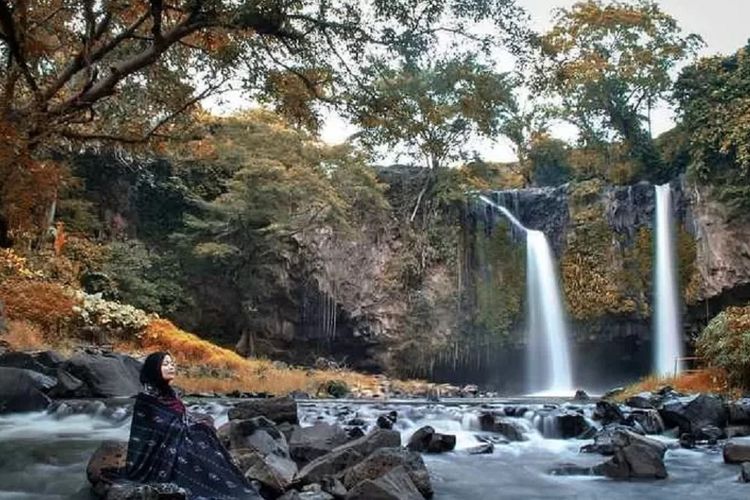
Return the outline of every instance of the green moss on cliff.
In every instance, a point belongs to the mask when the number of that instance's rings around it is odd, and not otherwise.
[[[484,231],[479,231],[474,235],[479,264],[475,271],[476,297],[471,319],[474,327],[485,337],[501,343],[509,338],[512,324],[521,316],[522,298],[525,288],[525,256],[523,246],[512,242],[505,225],[493,229],[492,235],[486,236]]]
[[[627,271],[624,266],[622,255],[617,251],[618,241],[615,234],[607,224],[601,197],[604,185],[600,180],[590,180],[571,186],[569,194],[571,223],[567,236],[566,247],[561,262],[562,285],[571,316],[577,319],[587,319],[611,314],[634,313],[637,309],[637,301],[624,292]]]

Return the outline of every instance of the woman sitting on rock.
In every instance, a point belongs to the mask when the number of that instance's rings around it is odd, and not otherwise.
[[[147,357],[141,371],[140,378],[145,390],[137,395],[134,409],[124,475],[126,479],[140,483],[173,483],[185,489],[190,499],[257,499],[261,498],[233,462],[229,454],[217,437],[209,417],[200,419],[188,414],[185,406],[171,386],[176,374],[176,365],[171,355],[165,352],[154,352]]]

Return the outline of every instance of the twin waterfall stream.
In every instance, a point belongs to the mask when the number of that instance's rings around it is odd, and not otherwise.
[[[525,234],[526,246],[526,318],[527,334],[526,389],[532,395],[559,396],[573,395],[575,388],[569,343],[568,327],[553,254],[544,232],[525,227],[507,207],[500,205],[483,195],[478,198],[504,215],[514,227]],[[678,373],[682,370],[681,360],[683,353],[681,335],[680,310],[677,287],[671,193],[669,184],[655,186],[655,246],[653,346],[653,372],[661,377]]]

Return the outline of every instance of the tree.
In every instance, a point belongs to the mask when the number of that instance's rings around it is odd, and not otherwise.
[[[475,136],[494,137],[514,103],[511,92],[511,81],[507,74],[498,72],[476,60],[475,55],[464,55],[431,61],[403,59],[395,63],[388,61],[377,61],[368,70],[374,74],[372,91],[352,95],[351,104],[355,124],[362,128],[356,139],[370,150],[385,146],[391,153],[399,148],[430,171],[425,177],[409,219],[414,220],[424,194],[435,184],[439,169],[448,166],[450,162],[467,158],[467,142]]]
[[[702,59],[683,70],[675,85],[675,97],[678,103],[679,116],[682,120],[681,127],[688,135],[691,160],[689,170],[698,180],[720,186],[722,196],[740,212],[750,207],[750,188],[747,183],[750,178],[750,96],[750,42],[731,56],[718,56]]]
[[[703,41],[694,33],[684,37],[675,19],[660,9],[657,3],[651,0],[638,0],[634,2],[588,0],[576,3],[571,8],[558,10],[555,26],[537,39],[541,57],[535,85],[560,99],[563,116],[578,126],[584,143],[590,146],[617,138],[625,142],[633,158],[645,166],[658,166],[661,160],[653,144],[650,128],[650,111],[656,102],[667,97],[666,93],[671,87],[670,71],[680,61],[694,54]]]
[[[509,115],[499,130],[513,143],[518,161],[518,169],[522,174],[527,185],[532,184],[532,167],[529,163],[529,155],[535,140],[547,134],[550,110],[545,106],[534,103],[525,108],[514,103]]]
[[[106,1],[27,0],[14,2],[0,0],[0,131],[9,146],[0,165],[1,175],[33,188],[35,180],[26,175],[46,154],[44,149],[73,141],[115,141],[131,145],[166,139],[192,123],[188,111],[206,96],[225,90],[232,81],[240,81],[251,96],[273,98],[283,110],[295,113],[307,124],[315,124],[310,107],[319,100],[335,102],[343,90],[360,84],[362,78],[359,63],[374,52],[383,57],[395,49],[420,52],[435,44],[440,33],[468,33],[468,23],[490,21],[503,28],[509,17],[517,16],[512,0],[455,1],[359,0],[260,0]],[[40,194],[43,215],[33,222],[43,227],[57,194],[54,186]],[[11,193],[3,192],[0,205],[7,205]],[[495,34],[479,37],[489,43]],[[10,231],[21,232],[14,220]]]

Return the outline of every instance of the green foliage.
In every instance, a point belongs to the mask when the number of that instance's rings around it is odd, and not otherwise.
[[[633,2],[588,0],[578,2],[568,9],[559,9],[554,27],[540,38],[541,60],[536,85],[559,98],[562,106],[562,115],[578,126],[586,145],[593,145],[618,137],[625,141],[631,154],[642,166],[659,166],[660,159],[648,132],[643,125],[644,115],[671,87],[670,71],[678,62],[694,53],[703,41],[696,35],[683,36],[675,20],[660,9],[657,3],[650,0],[640,0]]]
[[[744,388],[750,388],[750,306],[743,307],[729,307],[713,318],[697,339],[696,346],[697,354],[705,359],[712,366],[724,369],[731,383]]]
[[[525,288],[525,255],[523,246],[511,241],[506,222],[496,226],[488,237],[483,227],[478,227],[473,239],[478,260],[473,280],[476,296],[474,300],[471,322],[471,328],[475,335],[489,340],[491,344],[502,344],[510,339],[512,325],[520,318],[522,311],[522,299]]]
[[[571,168],[569,164],[567,145],[563,141],[545,136],[541,136],[532,142],[528,154],[528,158],[531,165],[531,179],[534,185],[539,186],[554,186],[562,184],[571,179]]]
[[[113,288],[105,294],[107,298],[128,304],[146,311],[168,316],[190,304],[189,295],[183,284],[184,275],[176,255],[170,252],[149,248],[139,240],[130,240],[121,242],[113,242],[108,245],[108,259],[102,267],[102,273],[111,280]]]
[[[750,105],[750,43],[729,57],[719,56],[704,58],[683,70],[675,86],[675,96],[678,102],[682,125],[688,136],[691,156],[690,173],[701,182],[709,182],[718,188],[718,194],[733,210],[736,215],[746,214],[750,204]]]
[[[419,62],[407,59],[394,63],[388,59],[378,60],[367,70],[373,74],[373,88],[365,92],[359,91],[351,97],[353,120],[362,129],[357,139],[368,148],[386,147],[391,153],[399,146],[416,162],[432,169],[447,166],[449,162],[467,157],[466,142],[472,137],[479,136],[492,137],[496,132],[513,103],[508,75],[494,72],[490,66],[479,63],[473,53],[453,58],[423,61]]]

